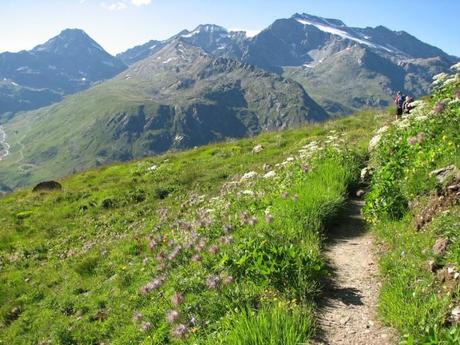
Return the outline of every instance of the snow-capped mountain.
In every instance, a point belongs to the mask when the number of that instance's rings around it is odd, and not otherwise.
[[[401,90],[415,96],[420,96],[429,92],[432,76],[445,70],[460,59],[449,55],[437,48],[423,42],[403,31],[392,31],[382,26],[361,28],[350,27],[340,20],[304,14],[296,14],[289,18],[276,20],[273,24],[252,38],[242,32],[232,32],[216,25],[201,25],[192,31],[185,30],[169,39],[161,42],[155,41],[155,49],[151,50],[151,43],[136,47],[117,56],[127,64],[131,64],[156,52],[167,44],[174,40],[180,40],[199,47],[211,54],[234,59],[257,66],[271,72],[275,72],[296,80],[332,114],[346,114],[365,107],[389,105],[394,92]]]
[[[22,110],[32,109],[52,103],[60,99],[65,95],[85,89],[94,83],[114,76],[127,67],[123,63],[109,54],[83,31],[78,29],[66,29],[55,37],[29,51],[23,51],[16,53],[7,52],[0,54],[0,114]]]

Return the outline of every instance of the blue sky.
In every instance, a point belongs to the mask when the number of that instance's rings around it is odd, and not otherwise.
[[[383,25],[394,30],[404,30],[424,41],[437,46],[449,53],[460,56],[460,27],[459,22],[460,0],[218,0],[0,0],[0,51],[17,51],[30,48],[45,41],[66,28],[82,28],[107,50],[114,54],[152,39],[164,39],[184,29],[192,29],[199,24],[211,23],[221,25],[229,29],[261,30],[269,25],[276,19],[289,17],[296,12],[304,12],[325,17],[341,19],[348,25],[361,27]]]

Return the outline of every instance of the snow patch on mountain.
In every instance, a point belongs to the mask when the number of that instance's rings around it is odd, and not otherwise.
[[[320,30],[343,38],[348,39],[367,46],[377,49],[381,49],[385,50],[389,52],[393,52],[394,51],[384,46],[375,44],[365,39],[361,39],[352,35],[349,33],[334,26],[325,25],[320,23],[305,19],[306,18],[295,18],[298,22],[304,25],[310,25],[314,26]]]

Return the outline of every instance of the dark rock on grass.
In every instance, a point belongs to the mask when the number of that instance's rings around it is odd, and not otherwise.
[[[59,183],[55,181],[45,181],[38,184],[34,187],[32,191],[35,192],[49,191],[53,191],[62,190],[62,185]]]

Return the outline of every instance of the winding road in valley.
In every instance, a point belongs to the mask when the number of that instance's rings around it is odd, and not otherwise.
[[[7,136],[5,131],[4,130],[3,126],[0,126],[0,162],[10,154],[10,146],[7,142]]]

